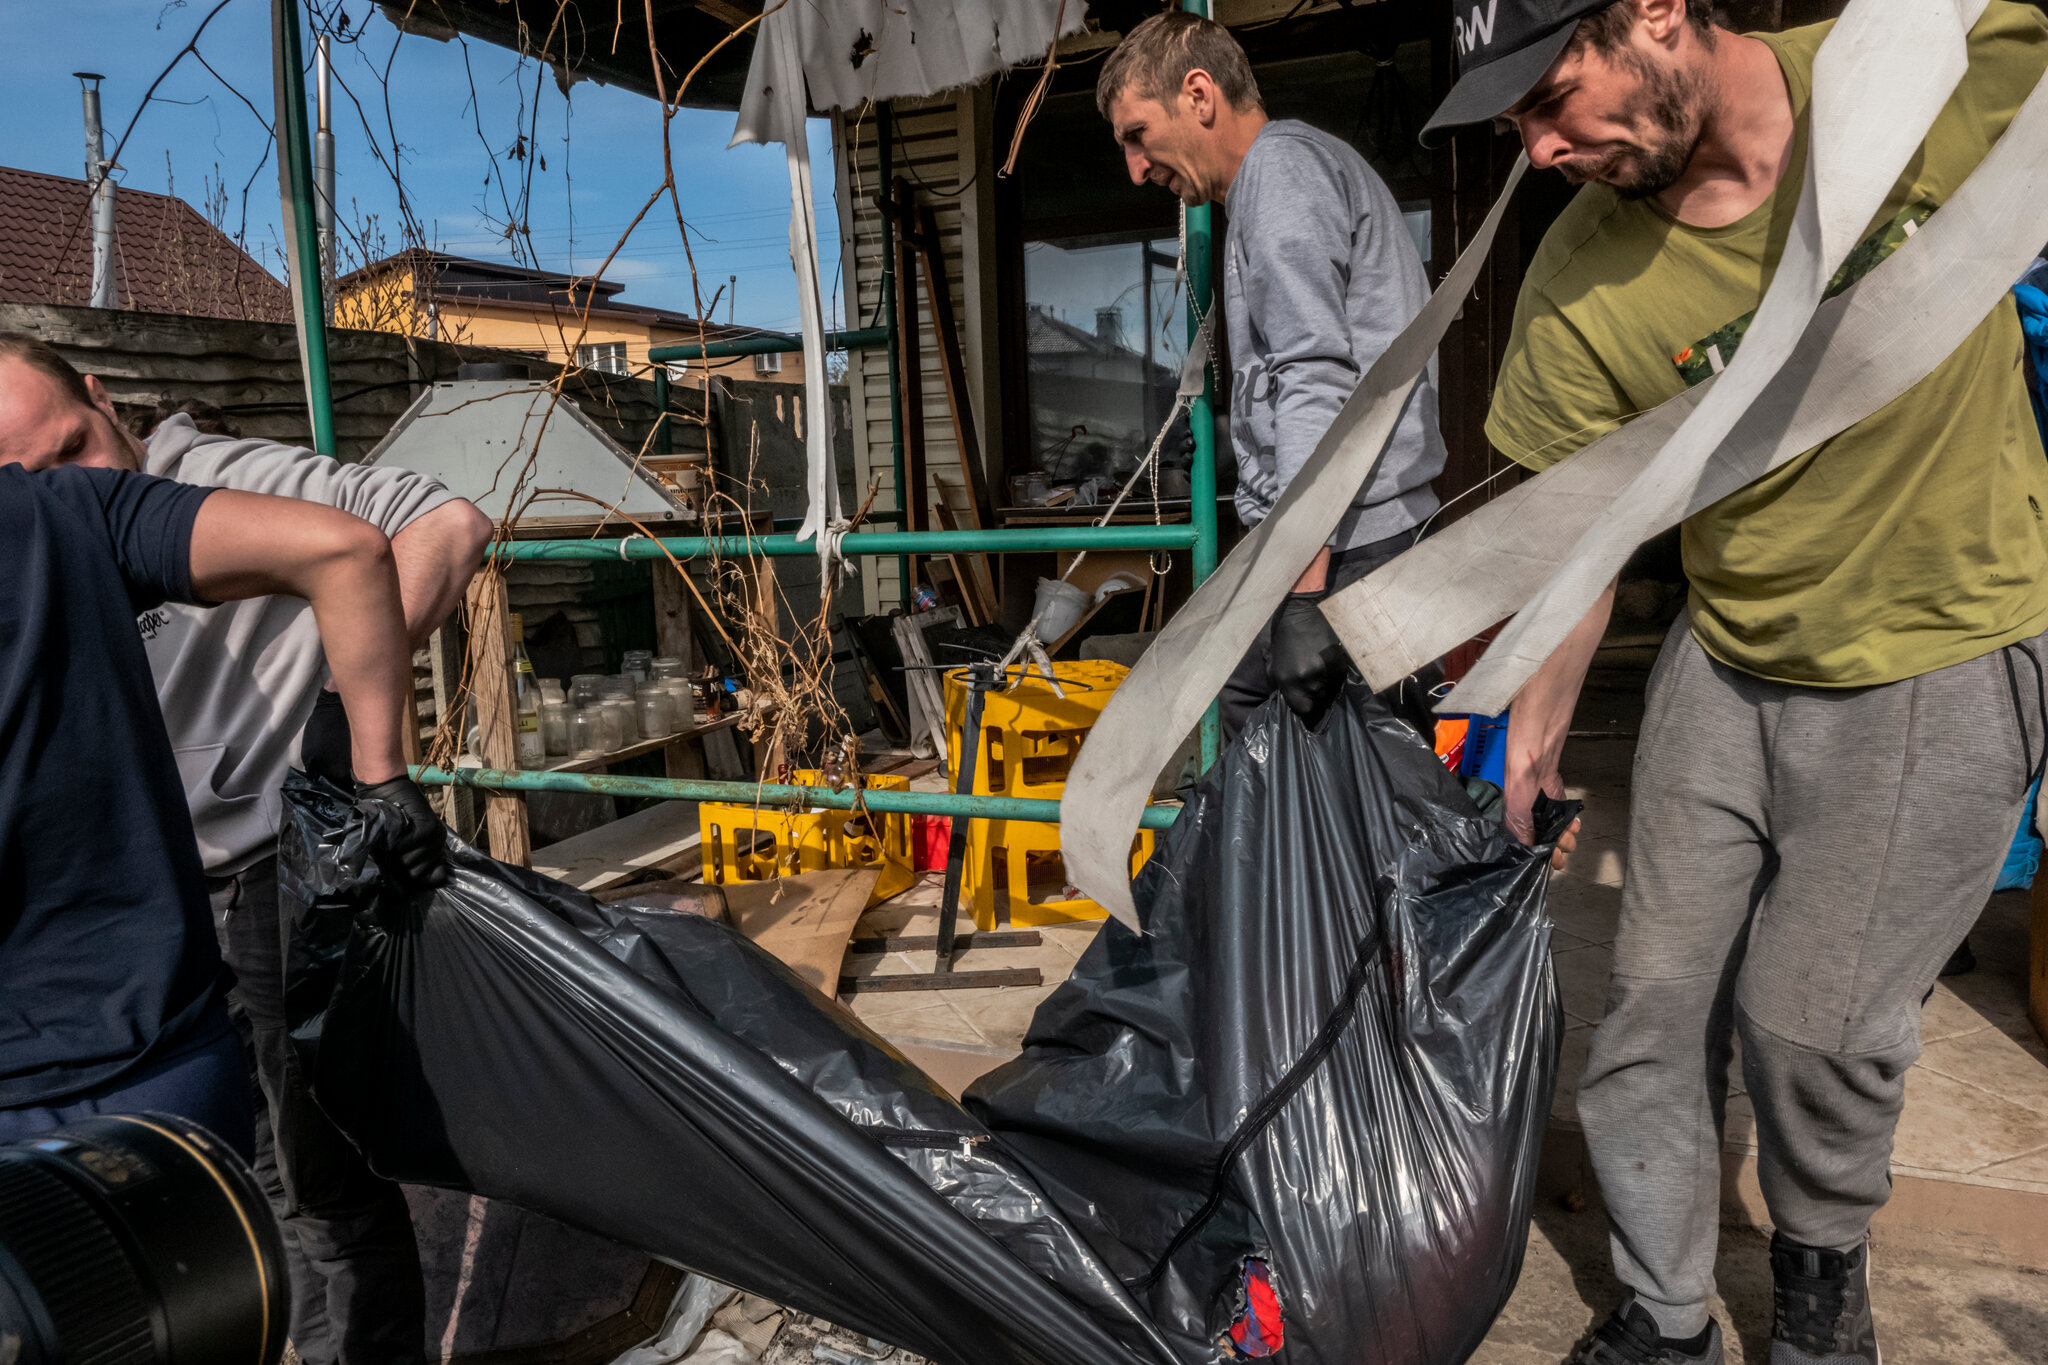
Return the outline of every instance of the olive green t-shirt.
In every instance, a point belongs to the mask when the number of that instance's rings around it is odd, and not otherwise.
[[[1887,683],[1968,660],[2048,628],[2048,465],[2027,396],[2018,316],[2008,294],[1953,355],[1915,387],[1875,414],[1685,521],[1681,535],[1694,635],[1711,656],[1760,677],[1835,688]],[[1771,278],[1790,227],[1803,177],[1811,64],[1830,23],[1757,36],[1776,51],[1800,127],[1791,161],[1774,195],[1738,222],[1712,230],[1679,223],[1652,200],[1625,201],[1603,184],[1585,187],[1548,232],[1527,274],[1485,430],[1496,448],[1525,465],[1546,467],[1725,366]],[[2048,64],[2048,22],[2033,8],[1992,0],[1969,38],[1969,70],[1830,291],[1846,288],[1905,239],[1958,188],[2010,121]]]

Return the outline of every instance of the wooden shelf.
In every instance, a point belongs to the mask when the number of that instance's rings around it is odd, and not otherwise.
[[[558,772],[591,772],[641,755],[662,751],[679,743],[736,727],[742,716],[737,711],[711,722],[661,737],[646,740],[593,758],[564,760],[547,766],[543,771]]]

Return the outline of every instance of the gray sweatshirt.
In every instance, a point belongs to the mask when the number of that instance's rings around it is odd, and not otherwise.
[[[301,733],[328,674],[311,608],[298,598],[266,596],[205,609],[168,603],[138,617],[207,875],[218,877],[241,871],[274,852],[281,813],[280,791],[287,767],[296,764]],[[307,450],[266,441],[201,434],[183,413],[168,418],[147,442],[145,472],[189,484],[292,497],[329,505],[361,517],[391,535],[454,496],[437,480],[394,467],[347,465]]]
[[[1426,276],[1398,205],[1377,173],[1346,143],[1299,121],[1281,120],[1266,124],[1247,153],[1226,199],[1229,218],[1223,307],[1233,369],[1230,433],[1240,473],[1235,505],[1247,527],[1262,521],[1306,460],[1365,371],[1421,309],[1430,294]],[[1375,477],[1359,493],[1329,542],[1338,551],[1380,540],[1420,524],[1439,504],[1428,482],[1444,468],[1445,452],[1437,421],[1434,357],[1395,428]]]

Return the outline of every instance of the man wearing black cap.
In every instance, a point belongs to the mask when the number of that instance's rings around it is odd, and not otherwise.
[[[1867,1268],[1869,1219],[1888,1198],[1891,1141],[1919,1041],[1920,1001],[1986,901],[2043,746],[2041,664],[2048,617],[2048,469],[2025,389],[2019,323],[2008,296],[1946,361],[1898,401],[1683,523],[1689,601],[1653,671],[1634,772],[1628,865],[1606,1014],[1593,1039],[1578,1109],[1611,1218],[1614,1266],[1630,1295],[1573,1356],[1580,1365],[1721,1361],[1721,1331],[1710,1315],[1732,1039],[1741,1035],[1744,1103],[1754,1112],[1760,1183],[1775,1227],[1773,1365],[1877,1365]],[[1544,468],[1721,370],[1737,350],[1783,249],[1802,183],[1813,60],[1831,25],[1751,37],[1716,29],[1699,0],[1460,0],[1457,83],[1425,133],[1501,118],[1518,130],[1533,163],[1584,187],[1549,232],[1526,274],[1486,429],[1497,449]],[[1843,288],[1884,259],[1957,190],[2048,66],[2048,25],[2036,10],[1992,0],[1969,37],[1969,70],[1835,282]],[[1607,619],[1610,593],[1517,697],[1510,724],[1507,818],[1523,830],[1535,790],[1562,795],[1558,759],[1576,695]]]
[[[1240,476],[1234,502],[1247,527],[1263,521],[1314,449],[1362,375],[1420,310],[1430,293],[1420,259],[1391,191],[1352,146],[1301,121],[1267,119],[1249,61],[1227,29],[1198,15],[1170,9],[1134,26],[1104,63],[1096,85],[1098,108],[1111,123],[1133,181],[1167,187],[1187,205],[1226,203],[1230,215],[1222,306],[1231,363],[1230,436]],[[1408,548],[1438,504],[1430,482],[1446,461],[1437,421],[1434,360],[1406,405],[1376,472],[1226,684],[1219,701],[1223,726],[1234,737],[1254,708],[1275,692],[1313,725],[1345,681],[1350,662],[1317,603]]]

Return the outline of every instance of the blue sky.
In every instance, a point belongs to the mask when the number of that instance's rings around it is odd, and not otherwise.
[[[661,178],[660,116],[655,101],[585,81],[564,98],[549,75],[504,48],[399,35],[369,0],[320,0],[329,17],[344,12],[361,41],[336,46],[337,195],[344,224],[382,224],[387,251],[402,246],[394,178],[370,151],[363,115],[388,156],[385,67],[406,196],[434,244],[459,254],[510,261],[503,195],[518,196],[522,166],[505,155],[529,129],[536,149],[527,216],[536,262],[545,269],[587,271],[599,264]],[[17,55],[0,95],[0,164],[82,177],[84,135],[76,70],[100,71],[109,149],[134,115],[145,90],[204,19],[216,0],[67,0],[66,4],[0,4],[0,45]],[[231,0],[200,38],[199,52],[227,84],[189,56],[161,84],[121,154],[120,183],[159,193],[171,190],[197,207],[224,190],[229,234],[243,222],[244,188],[264,153],[267,132],[229,84],[271,119],[270,6],[262,0]],[[737,276],[714,316],[748,325],[787,330],[797,325],[794,279],[787,256],[788,181],[781,147],[727,149],[733,114],[684,109],[670,125],[677,183],[705,299]],[[694,312],[690,273],[672,211],[664,200],[642,223],[604,275],[624,285],[624,301]],[[837,219],[826,124],[813,120],[811,146],[828,326],[839,323]],[[274,157],[256,175],[246,194],[247,242],[276,274],[279,207]]]

